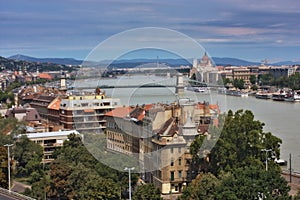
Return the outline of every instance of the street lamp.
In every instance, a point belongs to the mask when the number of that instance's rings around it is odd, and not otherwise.
[[[134,167],[130,168],[127,168],[127,166],[124,170],[129,172],[129,200],[131,200],[131,171],[135,169]]]
[[[9,192],[11,192],[11,187],[10,189],[11,185],[10,181],[11,183],[10,178],[10,148],[9,147],[13,146],[13,144],[5,144],[7,145],[3,145],[8,148],[8,188]]]
[[[265,151],[266,155],[266,171],[268,171],[268,152],[272,151],[272,149],[263,149],[260,151]]]

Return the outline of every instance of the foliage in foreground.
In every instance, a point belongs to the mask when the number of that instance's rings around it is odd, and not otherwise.
[[[46,194],[47,199],[89,199],[112,200],[124,198],[128,195],[127,191],[128,183],[128,174],[114,170],[98,162],[87,150],[83,144],[80,137],[73,134],[71,134],[68,140],[64,142],[64,146],[55,153],[56,158],[50,165],[50,170],[49,177],[44,177],[33,185],[31,191],[27,191],[27,194],[37,199],[44,199]],[[138,177],[134,174],[132,176],[132,185],[135,186]]]
[[[160,190],[157,188],[152,184],[144,184],[146,185],[142,185],[138,186],[137,190],[135,191],[133,196],[133,200],[162,200],[160,193]]]
[[[203,136],[197,137],[191,147],[191,151],[194,161],[197,165],[197,170],[204,172],[197,177],[184,191],[180,199],[186,200],[189,199],[257,199],[261,198],[265,199],[291,199],[288,194],[290,189],[285,179],[281,177],[279,168],[274,162],[274,156],[279,158],[280,154],[280,148],[281,140],[270,133],[263,132],[263,128],[264,124],[259,121],[254,120],[254,116],[251,111],[238,110],[235,114],[231,111],[220,121],[224,120],[224,126],[222,130],[214,130],[222,132],[216,143],[206,159],[200,157],[199,150],[203,142],[206,138]],[[268,159],[268,171],[266,171],[265,164],[265,159]],[[267,156],[263,149],[271,149]]]

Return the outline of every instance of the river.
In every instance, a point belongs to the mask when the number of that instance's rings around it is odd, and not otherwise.
[[[223,95],[213,91],[209,94],[203,94],[185,91],[183,96],[186,98],[194,99],[201,102],[208,101],[213,104],[218,103],[222,112],[225,112],[231,109],[231,110],[235,111],[239,109],[250,110],[254,113],[255,118],[265,124],[264,131],[269,132],[282,139],[283,142],[281,148],[281,159],[289,161],[289,155],[291,152],[292,158],[292,169],[296,172],[300,172],[300,107],[300,103],[278,102],[270,100],[257,99],[254,97],[239,97]],[[107,95],[120,99],[123,105],[131,105],[162,102],[160,103],[171,103],[179,98],[174,94],[175,88],[123,88],[121,89],[105,89]],[[148,76],[125,76],[115,79],[109,79],[98,81],[98,85],[104,85],[121,84],[119,85],[141,84],[140,85],[153,82],[164,84],[175,83],[175,79],[162,80],[162,77]],[[93,85],[92,81],[88,81],[89,84]]]

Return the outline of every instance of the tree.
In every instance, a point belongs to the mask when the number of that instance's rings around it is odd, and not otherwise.
[[[198,151],[204,151],[202,144],[206,139],[206,136],[199,136],[192,144],[190,149],[195,163],[199,164],[200,171],[211,172],[216,176],[221,170],[231,171],[235,168],[244,166],[250,164],[263,165],[266,158],[264,153],[260,150],[265,149],[272,149],[272,154],[268,153],[268,157],[271,161],[269,166],[274,158],[270,158],[274,155],[278,158],[280,157],[280,145],[282,141],[278,138],[270,133],[263,132],[263,128],[264,124],[257,120],[254,120],[253,112],[246,110],[247,111],[239,110],[234,113],[229,110],[225,118],[222,115],[219,119],[220,123],[225,125],[222,127],[217,127],[213,130],[209,131],[210,133],[221,132],[220,136],[213,147],[208,155],[210,159],[202,159],[198,155],[204,153]],[[213,134],[211,138],[214,138]]]
[[[256,76],[254,75],[250,75],[250,79],[249,79],[251,84],[253,85],[256,84]]]
[[[192,199],[197,200],[214,200],[216,195],[216,189],[220,184],[220,180],[212,174],[210,173],[205,173],[203,174],[199,174],[192,182],[183,192],[182,196],[178,199],[181,200],[188,200]]]
[[[257,199],[261,198],[272,199],[290,199],[288,194],[289,188],[286,181],[281,177],[279,166],[271,159],[275,159],[271,156],[280,157],[280,145],[282,141],[270,133],[263,132],[263,128],[264,124],[257,120],[255,120],[252,112],[248,110],[239,110],[234,113],[230,110],[224,118],[221,115],[219,119],[222,124],[224,119],[224,124],[223,129],[216,128],[209,131],[214,139],[214,132],[222,131],[216,143],[209,154],[209,159],[202,159],[198,156],[206,138],[205,136],[199,136],[192,144],[190,150],[195,163],[199,165],[200,170],[205,171],[204,175],[195,179],[190,186],[188,186],[184,192],[182,199],[203,199],[204,195],[211,199]],[[265,153],[261,151],[263,149],[272,149],[272,153],[269,153],[267,158]],[[268,170],[266,173],[264,161],[269,160]],[[206,176],[207,172],[211,172],[210,176]],[[207,178],[205,183],[203,183],[204,177]]]
[[[133,200],[162,200],[160,193],[160,190],[157,188],[152,184],[146,184],[138,186],[136,191],[134,192],[133,196]]]
[[[8,171],[7,166],[8,168],[7,161],[8,163],[7,152],[7,148],[3,146],[0,146],[0,187],[4,188],[8,188]]]
[[[264,74],[260,75],[258,79],[261,86],[262,85],[272,85],[274,81],[274,76],[272,74],[268,73],[269,74]]]
[[[234,79],[233,84],[234,87],[240,89],[244,89],[244,87],[245,83],[243,79]]]
[[[90,199],[109,200],[120,199],[121,193],[121,192],[116,183],[115,183],[110,179],[106,179],[101,177],[93,170],[85,167],[81,164],[79,164],[79,165],[75,167],[72,173],[69,177],[68,180],[68,186],[72,189],[71,196],[69,194],[68,198],[75,199]]]
[[[7,147],[4,147],[5,144],[13,144],[14,140],[14,134],[18,128],[20,124],[15,118],[10,118],[4,119],[6,118],[1,118],[0,121],[0,187],[7,188],[8,188],[8,174],[7,163],[8,159],[7,154]]]
[[[16,118],[3,118],[5,119],[0,119],[0,145],[2,146],[6,144],[10,144],[13,143],[13,139],[15,130],[17,130],[20,124]]]
[[[263,166],[252,165],[234,169],[232,173],[226,176],[221,180],[221,184],[216,188],[215,199],[219,200],[228,199],[283,199],[292,199],[288,194],[290,188],[286,181],[280,174],[280,170],[274,167],[266,172]]]
[[[288,87],[294,90],[299,90],[300,88],[300,73],[298,72],[294,74],[289,77],[288,78],[287,83],[288,81]]]
[[[37,175],[41,178],[43,174],[42,166],[41,163],[43,155],[43,151],[42,147],[38,144],[35,143],[28,139],[26,135],[20,137],[16,144],[14,148],[14,157],[17,162],[17,176],[23,176],[28,177],[35,174],[35,176]],[[33,182],[36,181],[37,177]]]
[[[222,77],[223,85],[225,86],[230,83],[232,83],[232,81],[228,78]]]
[[[43,200],[47,198],[48,197],[47,193],[49,190],[49,181],[50,183],[49,176],[48,178],[45,174],[39,181],[33,183],[30,191],[27,187],[24,193],[27,196],[29,196],[39,200]]]
[[[48,193],[49,197],[54,197],[62,199],[67,199],[67,198],[71,192],[69,188],[68,178],[71,174],[75,167],[62,160],[58,159],[54,161],[53,161],[50,166],[50,188]]]
[[[251,88],[253,90],[257,90],[258,88],[258,86],[256,85],[252,85]]]
[[[233,114],[232,111],[229,111],[225,119],[224,126],[221,134],[216,144],[210,153],[209,170],[216,175],[221,170],[229,171],[232,169],[243,166],[252,162],[259,162],[263,163],[265,159],[265,154],[260,150],[265,149],[272,149],[274,154],[278,159],[280,156],[280,145],[282,141],[278,138],[270,133],[264,133],[263,128],[264,124],[257,120],[254,120],[254,116],[252,112],[247,110],[244,112],[243,110],[239,110]],[[269,158],[271,159],[272,154],[268,154]]]
[[[98,162],[87,150],[83,144],[80,137],[72,133],[65,142],[62,148],[54,153],[56,158],[50,165],[50,187],[47,193],[49,198],[72,199],[120,199],[121,193],[126,189],[128,182],[128,177],[126,173],[117,171],[108,167],[103,164]],[[133,185],[136,185],[137,176],[133,174]]]

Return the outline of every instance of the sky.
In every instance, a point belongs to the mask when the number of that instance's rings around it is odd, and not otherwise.
[[[22,54],[40,58],[51,57],[85,59],[95,47],[117,34],[133,29],[148,27],[157,27],[174,30],[191,38],[202,46],[212,57],[231,57],[243,59],[250,61],[260,61],[267,58],[270,62],[287,61],[300,61],[300,0],[250,0],[213,0],[207,1],[193,0],[110,0],[53,0],[49,1],[39,0],[2,0],[0,4],[0,56],[8,57],[17,54]],[[169,41],[180,47],[186,48],[180,41]],[[116,47],[127,45],[121,41]],[[109,53],[105,56],[110,59]],[[199,52],[201,58],[203,52]]]

